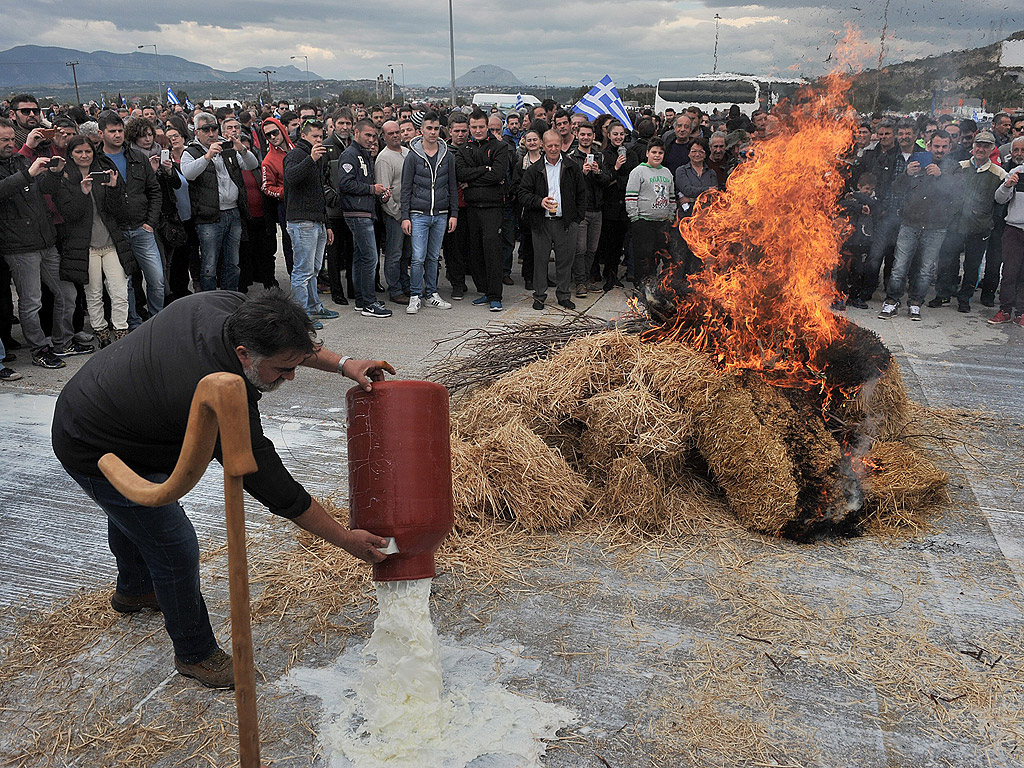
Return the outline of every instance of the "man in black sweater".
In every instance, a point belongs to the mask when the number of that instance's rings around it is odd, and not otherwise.
[[[108,519],[108,541],[118,567],[116,588],[110,605],[120,613],[134,613],[146,608],[161,610],[174,648],[176,670],[213,688],[234,686],[231,658],[218,647],[200,589],[199,546],[194,530],[179,502],[149,509],[129,501],[106,480],[96,463],[104,454],[113,452],[141,476],[159,484],[173,471],[183,444],[193,394],[200,379],[213,372],[230,372],[245,378],[251,440],[258,471],[243,478],[246,491],[277,514],[367,562],[379,562],[386,540],[369,532],[343,528],[289,473],[262,429],[258,405],[261,396],[295,377],[297,365],[346,375],[368,389],[391,367],[384,363],[342,357],[314,342],[311,320],[281,291],[273,290],[254,298],[227,291],[204,292],[177,300],[123,340],[100,351],[65,386],[56,404],[52,428],[52,449],[68,473],[105,512]]]
[[[325,308],[318,297],[317,276],[323,263],[326,246],[333,244],[333,232],[327,225],[327,194],[334,192],[329,182],[329,162],[323,140],[323,124],[314,120],[308,120],[300,127],[300,137],[283,160],[284,196],[286,224],[293,248],[293,266],[291,276],[292,299],[312,318],[316,330],[323,327],[320,320],[337,318],[339,313]]]
[[[491,311],[502,311],[503,271],[504,255],[500,238],[503,215],[505,185],[510,155],[508,145],[488,132],[486,115],[479,109],[470,114],[469,125],[471,140],[457,151],[455,160],[459,185],[467,184],[464,194],[467,205],[467,221],[469,241],[468,267],[477,289],[486,292],[472,302],[476,305],[489,305]]]

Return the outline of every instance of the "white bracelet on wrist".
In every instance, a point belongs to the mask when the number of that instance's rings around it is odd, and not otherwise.
[[[346,362],[353,358],[350,356],[343,356],[339,362],[338,367],[338,372],[345,376],[343,368]]]

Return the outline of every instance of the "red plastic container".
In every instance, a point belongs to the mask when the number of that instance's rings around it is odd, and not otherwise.
[[[434,552],[453,527],[453,513],[448,391],[442,386],[432,382],[393,380],[375,383],[369,394],[356,385],[346,393],[350,520],[351,527],[365,529],[383,537],[394,537],[399,551],[373,567],[374,581],[396,581],[435,577]]]

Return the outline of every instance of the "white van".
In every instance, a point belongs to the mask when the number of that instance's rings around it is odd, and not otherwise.
[[[505,111],[515,109],[519,94],[497,93],[476,93],[473,98],[473,103],[480,107],[490,107],[495,106],[500,110]],[[528,94],[521,94],[521,98],[523,102],[527,107],[539,105],[541,102],[533,96]]]

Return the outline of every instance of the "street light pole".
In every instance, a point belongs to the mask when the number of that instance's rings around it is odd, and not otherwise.
[[[532,79],[543,79],[544,83],[544,94],[546,100],[548,97],[548,86],[546,74],[541,76],[536,76]]]
[[[714,54],[713,73],[717,72],[718,51],[719,35],[720,22],[722,18],[717,12],[715,15],[716,29],[714,49]]]
[[[406,85],[404,73],[404,63],[399,63],[398,65],[401,69],[403,84],[402,86],[403,100],[407,98],[405,93],[406,89]]]
[[[311,102],[311,95],[309,78],[308,55],[294,55],[289,58],[293,59],[302,58],[305,60],[306,77],[307,85],[307,101]]]
[[[145,44],[137,46],[137,49],[142,49],[146,47],[154,47],[154,55],[156,59],[156,65],[159,72],[159,67],[158,50],[156,44]],[[163,83],[162,78],[158,81],[161,93],[158,96],[158,102],[162,103],[166,95],[162,93],[163,89]]]
[[[450,41],[450,63],[451,67],[450,72],[451,78],[450,82],[451,92],[451,103],[453,110],[456,106],[455,85],[455,64],[454,41],[453,6],[453,0],[449,0]]]
[[[393,104],[394,100],[394,64],[388,64],[390,72],[390,100]]]
[[[274,70],[268,70],[260,70],[259,73],[266,75],[268,98],[268,103],[273,101],[271,93],[270,75],[277,72]]]
[[[77,80],[76,67],[80,63],[77,61],[70,62],[66,62],[66,66],[71,67],[72,69],[76,94],[76,100],[79,105],[81,105],[81,101],[79,92],[79,88]]]

